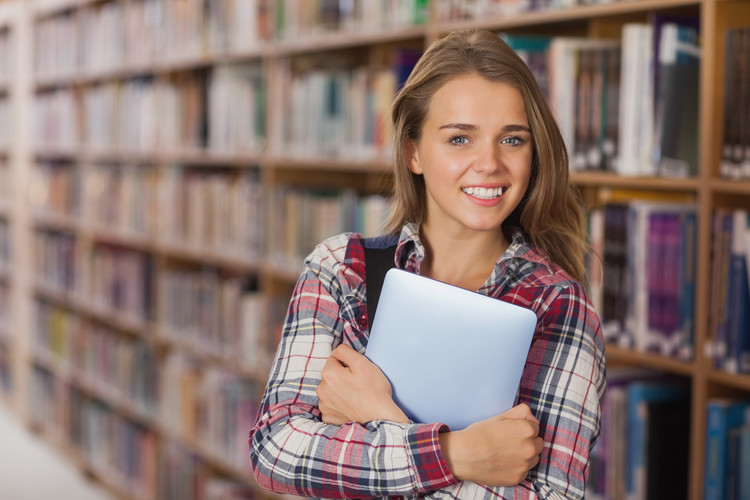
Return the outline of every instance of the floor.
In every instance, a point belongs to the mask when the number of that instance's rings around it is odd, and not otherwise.
[[[66,461],[52,448],[20,423],[0,401],[0,468],[0,499],[6,500],[115,500],[108,492],[85,478],[76,467]]]

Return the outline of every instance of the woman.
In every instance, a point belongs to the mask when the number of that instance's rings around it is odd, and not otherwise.
[[[580,498],[584,494],[590,450],[598,437],[605,378],[603,344],[599,321],[583,289],[585,243],[581,208],[568,183],[568,160],[562,136],[529,69],[505,43],[489,32],[456,32],[434,43],[424,54],[395,100],[392,113],[395,130],[394,207],[385,238],[396,244],[395,266],[533,309],[539,319],[521,382],[518,407],[455,432],[440,423],[411,423],[391,399],[390,386],[380,371],[364,357],[368,333],[362,236],[355,234],[338,235],[320,244],[306,260],[305,268],[295,288],[284,325],[283,334],[256,424],[249,439],[254,476],[262,486],[277,492],[324,498],[406,496],[440,498]]]

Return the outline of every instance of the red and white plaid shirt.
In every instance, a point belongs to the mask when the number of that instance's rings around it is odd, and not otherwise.
[[[361,235],[348,233],[327,239],[310,254],[291,298],[282,336],[254,429],[250,433],[250,454],[254,475],[261,486],[280,493],[323,498],[387,497],[392,496],[475,499],[486,498],[583,498],[587,478],[590,450],[598,438],[605,381],[604,344],[598,318],[582,286],[526,241],[521,231],[516,231],[508,249],[496,262],[493,273],[478,292],[532,309],[539,319],[520,385],[519,402],[526,402],[540,423],[540,434],[545,444],[539,463],[517,487],[490,487],[454,479],[442,455],[438,435],[450,429],[441,423],[402,424],[379,420],[361,424],[330,425],[321,422],[316,393],[322,368],[333,349],[343,342],[364,354],[369,334],[365,293],[365,265]],[[399,237],[395,257],[397,267],[418,273],[425,253],[415,224],[406,224]]]

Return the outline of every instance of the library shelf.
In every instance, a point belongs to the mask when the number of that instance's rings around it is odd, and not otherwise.
[[[659,354],[647,352],[643,352],[628,348],[624,348],[610,342],[606,344],[605,351],[608,363],[612,362],[623,364],[647,366],[668,373],[690,377],[695,371],[695,363],[691,361],[686,361],[670,358]]]
[[[746,196],[750,195],[750,180],[738,180],[716,179],[712,179],[710,182],[710,190],[715,193],[719,194],[733,194]]]
[[[743,391],[750,391],[750,374],[746,374],[730,373],[723,371],[712,369],[707,373],[707,380],[725,387],[739,389]]]
[[[77,217],[73,216],[54,213],[40,210],[34,213],[32,223],[35,228],[42,229],[73,232],[82,229],[82,223]]]
[[[152,252],[157,251],[158,245],[156,238],[152,236],[136,234],[128,231],[96,224],[92,224],[91,226],[84,229],[79,230],[78,234],[88,241],[110,245],[124,247],[141,252]]]
[[[268,155],[264,153],[251,151],[238,153],[223,153],[210,150],[194,148],[190,149],[174,149],[164,148],[156,150],[127,150],[119,148],[97,148],[83,147],[76,150],[53,148],[41,148],[34,151],[35,160],[65,160],[85,162],[102,162],[136,164],[158,164],[177,163],[192,166],[201,166],[212,167],[216,166],[253,167],[266,164],[270,161]]]
[[[364,172],[389,174],[391,166],[390,162],[370,159],[360,160],[349,158],[336,157],[316,158],[304,158],[276,157],[268,160],[269,168],[279,170],[309,170],[320,172],[328,170],[346,172]]]
[[[50,444],[63,456],[81,471],[82,475],[95,481],[118,500],[124,500],[132,498],[135,493],[133,487],[125,480],[118,477],[111,471],[107,471],[101,464],[85,455],[75,446],[57,432],[38,422],[27,422],[27,429],[32,433]],[[153,496],[141,496],[145,500],[158,500]]]
[[[11,333],[11,325],[1,322],[0,323],[0,344],[6,344],[12,340]],[[1,284],[3,279],[0,275],[0,282]]]
[[[155,61],[150,64],[127,65],[109,70],[84,71],[71,74],[67,73],[59,74],[41,74],[36,77],[34,85],[36,91],[51,90],[62,87],[78,87],[89,86],[104,82],[121,81],[142,77],[156,77],[193,71],[198,69],[216,66],[252,62],[260,62],[264,57],[268,57],[268,49],[259,48],[255,50],[240,51],[231,53],[223,53],[185,58],[169,62],[163,62]]]
[[[557,9],[543,9],[536,11],[514,13],[506,16],[485,16],[481,19],[472,19],[456,21],[438,21],[429,29],[438,33],[446,33],[459,30],[472,29],[510,30],[527,27],[536,27],[548,25],[561,25],[573,22],[586,22],[602,18],[622,16],[687,7],[697,7],[701,5],[701,0],[624,0],[626,1],[605,2],[598,4],[580,5]]]
[[[6,220],[10,217],[12,208],[12,205],[4,200],[0,202],[0,218],[2,219],[6,219]]]
[[[419,26],[370,32],[364,31],[346,31],[339,33],[315,34],[303,38],[288,40],[282,40],[272,45],[269,51],[269,55],[276,57],[298,55],[302,55],[315,52],[322,52],[369,46],[375,44],[384,44],[390,42],[398,42],[413,39],[420,39],[426,36],[426,28]]]
[[[170,258],[205,264],[207,263],[218,268],[249,274],[261,272],[265,267],[262,259],[249,258],[238,255],[228,255],[220,252],[201,249],[186,244],[174,243],[156,243],[155,248],[158,253]]]
[[[32,356],[32,362],[36,365],[44,368],[53,373],[62,381],[74,386],[82,392],[105,403],[118,413],[138,424],[145,426],[152,427],[156,425],[156,417],[153,411],[138,407],[132,403],[128,397],[117,393],[113,388],[83,373],[69,363],[49,353],[36,352]]]
[[[82,155],[79,150],[68,148],[61,148],[45,146],[41,147],[37,147],[33,152],[33,156],[34,160],[53,160],[57,159],[64,160],[73,160],[78,158]]]
[[[654,177],[631,177],[618,175],[614,173],[604,172],[590,172],[576,171],[570,173],[570,181],[573,185],[591,187],[605,187],[631,189],[640,189],[652,191],[680,191],[690,193],[697,193],[701,185],[701,181],[696,178],[676,178]]]
[[[165,347],[173,347],[192,358],[201,360],[207,364],[223,368],[232,373],[254,379],[260,379],[268,376],[268,371],[270,368],[270,360],[264,362],[260,362],[257,366],[250,367],[246,366],[239,361],[235,355],[218,353],[211,349],[201,345],[200,342],[194,339],[185,339],[176,332],[167,328],[158,328],[157,333],[156,342]]]
[[[75,312],[82,317],[110,325],[115,329],[124,334],[131,335],[147,340],[152,339],[154,326],[149,322],[131,315],[122,313],[112,309],[95,305],[88,299],[75,292],[60,289],[45,283],[35,283],[33,292],[36,297],[55,303]]]
[[[233,478],[245,483],[254,483],[254,479],[249,472],[250,468],[249,457],[246,469],[240,469],[227,461],[224,457],[194,439],[180,435],[181,434],[162,425],[158,425],[158,431],[164,438],[175,442],[179,442],[196,455],[210,457],[213,464],[219,470],[223,473]]]
[[[570,182],[585,194],[584,200],[602,203],[611,193],[644,192],[661,198],[688,200],[697,206],[696,280],[694,361],[683,361],[607,343],[607,358],[612,364],[637,365],[692,379],[690,500],[701,498],[704,478],[705,404],[715,387],[750,393],[750,376],[708,369],[702,344],[710,340],[710,286],[713,271],[710,240],[712,213],[718,207],[750,208],[750,181],[723,180],[717,176],[722,124],[722,107],[724,35],[728,28],[750,25],[750,6],[743,0],[625,0],[565,8],[459,20],[428,19],[422,24],[396,28],[329,31],[321,29],[299,37],[261,39],[249,46],[214,49],[203,48],[175,57],[167,47],[145,60],[122,55],[104,69],[33,67],[33,31],[41,24],[69,14],[78,21],[105,5],[136,7],[136,0],[9,0],[2,4],[19,4],[11,17],[25,35],[18,47],[24,52],[22,71],[0,78],[0,98],[10,100],[30,116],[36,96],[63,90],[75,105],[74,120],[80,130],[70,147],[54,138],[32,138],[30,126],[21,141],[0,149],[1,162],[18,161],[20,171],[34,172],[34,163],[62,162],[88,177],[100,164],[123,168],[152,166],[159,183],[169,176],[172,167],[231,178],[252,177],[266,195],[282,187],[351,188],[359,194],[382,194],[391,183],[390,162],[371,155],[366,158],[306,156],[293,158],[284,132],[290,121],[277,107],[291,97],[281,94],[285,76],[303,76],[312,68],[342,67],[346,69],[387,65],[393,47],[422,48],[450,31],[472,28],[519,34],[555,35],[618,39],[626,22],[646,22],[653,14],[700,16],[703,57],[700,69],[700,160],[697,174],[688,178],[638,177],[586,171],[571,172]],[[251,368],[191,338],[172,333],[164,319],[166,307],[159,295],[159,286],[173,271],[198,270],[251,280],[254,288],[263,298],[288,295],[302,268],[301,259],[285,262],[268,251],[273,232],[285,230],[269,217],[261,229],[268,231],[261,256],[225,254],[220,247],[205,249],[174,241],[161,230],[145,237],[93,221],[90,207],[79,207],[74,216],[36,209],[33,188],[29,197],[9,194],[11,201],[0,200],[0,217],[27,234],[27,243],[14,248],[15,254],[34,255],[33,232],[60,232],[76,239],[76,276],[88,278],[89,250],[104,246],[145,256],[153,261],[152,285],[157,304],[147,320],[95,305],[95,297],[83,295],[84,290],[66,291],[34,280],[33,259],[0,277],[25,303],[20,323],[32,330],[31,306],[37,299],[67,310],[82,321],[109,326],[113,335],[149,342],[162,357],[175,352],[264,385],[269,367],[264,361]],[[208,147],[178,147],[179,141],[160,148],[93,147],[81,123],[89,119],[80,108],[88,91],[101,85],[124,86],[128,81],[141,79],[165,82],[224,66],[258,65],[268,94],[263,136],[253,147],[231,153]],[[163,443],[177,442],[195,454],[210,468],[255,490],[261,498],[275,497],[258,489],[247,468],[238,469],[200,440],[183,438],[159,420],[139,418],[132,401],[121,399],[87,379],[29,355],[26,363],[44,365],[75,388],[112,406],[117,414],[138,423],[154,434],[159,450]],[[96,467],[67,440],[42,431],[75,461],[124,499],[134,494],[117,475]],[[33,340],[26,340],[13,351],[32,352]],[[438,12],[437,0],[430,1],[430,16]],[[4,33],[5,16],[0,8],[0,33]],[[157,204],[155,219],[167,218]],[[18,288],[18,281],[33,284]]]

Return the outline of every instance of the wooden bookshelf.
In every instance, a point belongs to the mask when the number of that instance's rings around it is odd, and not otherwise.
[[[750,181],[729,181],[719,175],[723,125],[724,33],[730,28],[750,26],[750,3],[740,0],[627,0],[459,20],[437,20],[439,0],[430,0],[425,24],[396,21],[378,26],[356,24],[332,30],[310,25],[303,36],[277,38],[272,12],[266,37],[261,24],[241,27],[256,40],[248,45],[231,36],[236,26],[213,32],[209,25],[155,50],[148,40],[153,28],[142,26],[140,55],[113,54],[114,64],[101,66],[107,54],[63,54],[56,59],[42,53],[45,24],[65,17],[68,29],[81,39],[105,9],[121,9],[113,17],[143,5],[142,0],[9,0],[0,3],[0,32],[14,35],[17,71],[0,77],[0,99],[11,103],[20,121],[7,148],[0,144],[0,164],[15,187],[30,184],[43,164],[70,170],[71,188],[59,188],[51,176],[43,177],[41,196],[27,196],[17,189],[5,200],[0,186],[0,221],[12,225],[13,263],[0,277],[0,286],[11,287],[12,325],[0,338],[12,346],[14,393],[0,396],[25,421],[120,498],[132,497],[119,473],[95,466],[68,436],[44,428],[30,418],[34,380],[35,367],[48,371],[69,389],[57,390],[64,401],[70,388],[109,407],[115,414],[144,428],[155,439],[157,480],[163,471],[158,455],[175,444],[195,456],[212,476],[232,478],[264,497],[273,496],[256,488],[247,464],[240,468],[195,436],[185,436],[158,416],[145,415],[131,402],[35,349],[34,312],[39,300],[66,311],[85,328],[106,324],[113,337],[148,342],[161,362],[177,355],[194,363],[197,382],[212,369],[255,384],[259,397],[266,380],[270,353],[287,299],[301,268],[301,254],[278,260],[272,253],[288,223],[275,217],[273,207],[294,206],[295,200],[279,201],[288,189],[352,191],[362,203],[386,192],[390,183],[388,146],[365,141],[358,156],[345,149],[329,152],[318,143],[305,150],[306,131],[293,129],[292,86],[304,84],[312,71],[344,70],[351,79],[389,76],[394,50],[422,48],[455,29],[480,28],[512,34],[557,35],[619,40],[625,23],[646,21],[652,13],[698,15],[701,24],[700,107],[698,174],[684,178],[620,175],[576,170],[570,178],[587,202],[596,203],[619,191],[644,191],[663,198],[682,197],[696,204],[697,218],[693,358],[684,360],[607,344],[610,365],[644,366],[691,381],[691,434],[689,499],[703,498],[707,400],[717,395],[750,393],[750,374],[733,374],[713,368],[704,347],[711,339],[712,219],[717,207],[750,208]],[[174,274],[206,277],[210,294],[251,302],[248,292],[275,304],[263,306],[266,317],[247,340],[237,339],[238,326],[214,328],[221,346],[245,343],[267,350],[252,367],[191,339],[174,335],[167,316],[186,303],[171,304],[162,291]],[[146,318],[123,314],[114,303],[99,308],[92,291],[99,285],[93,261],[107,269],[110,252],[148,261],[141,284],[153,297]],[[40,251],[34,237],[40,232],[72,236],[75,268],[73,289],[62,289],[40,281],[34,267]],[[211,83],[222,68],[238,69],[223,76],[235,94],[219,95],[215,102],[232,98],[257,115],[255,147],[242,149],[245,128],[211,120]],[[112,167],[118,180],[142,167],[154,170],[154,186],[134,175],[131,185],[93,181],[96,169]],[[121,212],[158,200],[151,211],[133,215],[122,228],[97,210],[110,194],[113,206]],[[73,210],[55,211],[36,202],[67,195],[54,190],[71,189],[78,202]],[[45,99],[40,116],[65,123],[57,129],[37,128],[31,110]],[[111,100],[93,91],[107,86],[132,98],[128,107]],[[98,119],[103,127],[116,126],[93,145],[86,125]],[[255,205],[230,206],[222,200],[242,200],[259,191],[264,194]],[[211,219],[253,228],[235,242],[231,224],[221,228]],[[205,108],[197,124],[177,112],[194,106]],[[103,105],[89,117],[86,110],[87,99]],[[245,442],[250,420],[238,430],[237,440]],[[197,211],[184,202],[188,196],[202,200]],[[213,139],[233,144],[231,148],[210,147]],[[169,388],[161,388],[158,402],[166,402]],[[197,235],[183,225],[205,225]],[[72,67],[58,67],[64,60],[79,61]],[[210,136],[226,125],[226,136]],[[159,491],[148,492],[147,497],[158,498]],[[273,10],[277,0],[266,0]]]

